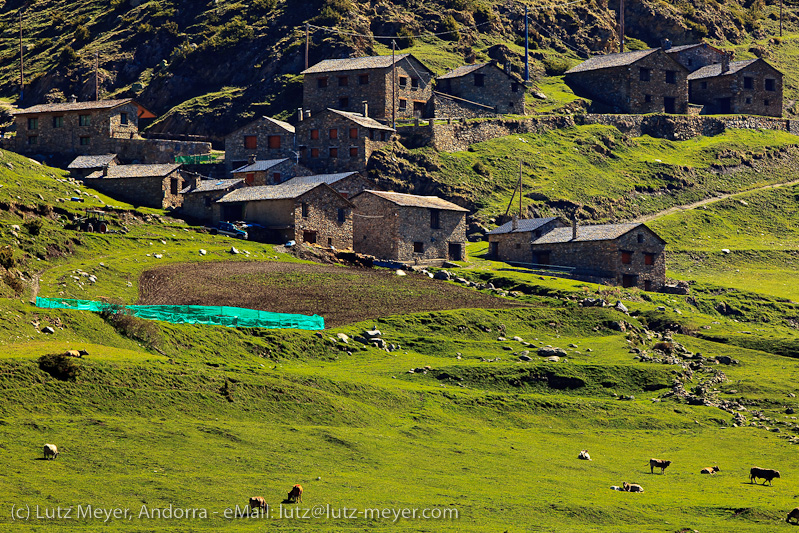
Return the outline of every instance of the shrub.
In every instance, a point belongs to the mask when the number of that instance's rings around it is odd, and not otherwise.
[[[9,244],[0,248],[0,266],[2,266],[6,269],[10,269],[15,265],[15,260],[13,254],[13,249]]]
[[[477,161],[472,167],[475,172],[480,175],[486,177],[490,175],[490,170],[487,165],[486,165],[481,161]]]
[[[68,45],[63,48],[59,58],[62,65],[67,65],[67,66],[75,64],[79,60],[79,56],[71,46]]]
[[[629,37],[626,37],[625,42],[627,51],[631,51],[644,50],[650,48],[645,42],[638,39],[633,38]]]
[[[84,25],[80,25],[76,27],[74,34],[74,38],[76,42],[83,42],[89,40],[90,34],[88,27]]]
[[[321,10],[319,15],[313,18],[311,22],[321,25],[329,25],[331,26],[339,24],[345,17],[352,8],[351,2],[348,0],[326,0],[324,5]]]
[[[31,235],[35,236],[39,235],[43,226],[43,222],[41,218],[34,218],[25,222],[23,225],[26,229]]]
[[[19,296],[23,294],[25,286],[22,280],[15,276],[10,273],[6,273],[3,277],[3,282],[14,291],[15,295]]]
[[[542,61],[547,75],[552,76],[559,76],[564,74],[570,67],[570,62],[563,58],[549,56]]]
[[[121,334],[129,338],[142,342],[149,347],[158,348],[161,344],[160,330],[154,322],[139,318],[133,315],[121,305],[117,304],[112,304],[107,307],[100,313],[101,317]]]
[[[401,49],[409,48],[413,46],[415,42],[413,32],[406,26],[402,26],[397,33],[397,46]]]
[[[460,34],[456,33],[459,27],[457,22],[452,15],[448,15],[442,20],[440,32],[453,32],[441,36],[442,39],[455,41],[459,40],[459,35]]]
[[[54,378],[63,381],[75,381],[80,373],[81,367],[72,357],[62,354],[48,354],[41,356],[38,360],[38,365],[41,370],[47,373]]]

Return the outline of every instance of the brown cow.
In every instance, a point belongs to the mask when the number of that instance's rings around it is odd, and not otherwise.
[[[249,505],[250,511],[257,509],[267,510],[267,505],[264,497],[258,496],[249,498]]]
[[[795,523],[799,523],[799,507],[797,507],[792,510],[792,511],[788,513],[786,520],[786,522],[791,523],[792,518],[798,522]]]
[[[623,486],[622,490],[624,491],[631,492],[639,492],[643,494],[644,490],[641,485],[635,484],[630,484],[626,482],[623,482]]]
[[[708,474],[712,475],[720,471],[719,467],[718,466],[714,466],[712,467],[708,467],[704,468],[699,472],[702,474]]]
[[[671,464],[671,461],[668,461],[656,459],[650,459],[649,464],[651,472],[653,473],[655,467],[661,468],[661,474],[663,474],[665,469]]]
[[[295,484],[291,490],[288,494],[287,499],[290,502],[302,502],[302,497],[303,489],[301,485]]]
[[[779,471],[771,469],[765,469],[757,467],[752,467],[750,470],[750,483],[756,482],[756,479],[760,478],[764,479],[763,486],[767,480],[770,486],[772,483],[772,479],[781,477]]]

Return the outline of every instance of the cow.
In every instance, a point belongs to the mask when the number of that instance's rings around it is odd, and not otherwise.
[[[752,467],[750,470],[750,483],[755,483],[756,479],[760,478],[764,479],[763,486],[768,481],[769,485],[772,485],[772,479],[781,477],[779,471],[771,469],[765,469],[757,467]]]
[[[720,471],[719,467],[718,466],[714,466],[712,467],[708,467],[704,468],[699,472],[702,474],[708,474],[712,475]]]
[[[67,350],[64,354],[65,356],[78,358],[82,357],[80,351],[76,350]]]
[[[578,456],[578,459],[582,460],[586,460],[590,461],[591,459],[589,454],[587,450],[581,450],[581,451]]]
[[[265,510],[267,509],[267,505],[264,497],[258,496],[253,496],[255,497],[250,497],[249,502],[249,507],[251,511],[255,509],[260,509]]]
[[[799,507],[796,507],[798,508],[794,508],[791,512],[789,512],[786,518],[786,522],[791,523],[791,519],[798,521],[795,523],[799,523]]]
[[[661,468],[661,474],[663,474],[665,469],[671,464],[671,461],[667,461],[656,459],[650,459],[649,464],[651,473],[654,473],[654,468],[656,467]]]
[[[643,494],[644,490],[640,485],[636,484],[630,484],[626,482],[623,482],[623,486],[622,490],[628,492],[639,492]]]
[[[290,502],[302,502],[302,497],[303,489],[301,485],[295,484],[287,496],[287,500]]]
[[[52,458],[54,460],[56,459],[59,453],[56,445],[52,444],[45,444],[43,448],[44,459]]]

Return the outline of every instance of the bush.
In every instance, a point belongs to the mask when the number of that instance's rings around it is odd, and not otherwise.
[[[490,169],[481,161],[477,161],[472,168],[478,174],[487,178],[490,174]]]
[[[22,280],[15,276],[10,273],[6,273],[3,277],[3,282],[14,291],[15,295],[19,296],[23,294],[25,286]]]
[[[571,66],[569,61],[563,58],[549,56],[542,61],[547,75],[552,76],[559,76],[564,74]]]
[[[41,370],[47,373],[54,378],[63,381],[70,381],[75,382],[81,371],[81,366],[77,364],[74,358],[61,354],[47,354],[42,356],[38,360],[38,365]]]
[[[76,42],[83,42],[89,40],[90,34],[88,27],[84,25],[79,25],[75,30],[74,34],[74,38]]]
[[[161,344],[160,330],[154,322],[139,318],[133,315],[121,305],[117,304],[110,305],[100,313],[101,317],[121,334],[127,337],[141,342],[149,347],[158,348]]]
[[[442,39],[455,41],[459,40],[459,34],[455,32],[459,29],[459,25],[452,15],[448,15],[442,20],[440,32],[454,32],[441,36]]]
[[[629,51],[645,50],[651,48],[645,42],[634,38],[628,37],[625,40],[626,50]]]
[[[79,56],[71,46],[68,45],[63,48],[59,58],[62,65],[67,65],[67,66],[75,64],[78,60]]]
[[[402,26],[397,33],[397,45],[400,49],[404,49],[412,47],[415,43],[414,36],[411,30],[406,26]]]
[[[9,244],[0,248],[0,266],[2,266],[6,269],[11,269],[15,264],[15,260],[13,254],[13,249]]]
[[[35,236],[39,235],[44,224],[41,218],[34,218],[25,222],[23,225],[26,229],[31,235]]]

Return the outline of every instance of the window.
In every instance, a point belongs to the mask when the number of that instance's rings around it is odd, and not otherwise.
[[[268,147],[271,149],[280,149],[281,147],[281,136],[279,135],[269,135],[267,139],[268,141]]]
[[[280,183],[281,179],[281,173],[279,172],[274,172],[272,175],[272,179],[274,184]]]
[[[431,209],[430,212],[430,225],[431,229],[440,229],[440,214],[439,210]]]
[[[424,252],[424,246],[423,242],[418,242],[418,241],[413,243],[413,251],[414,253],[418,253],[420,254]]]
[[[322,88],[326,88],[328,85],[328,78],[326,77],[319,77],[321,78],[317,78],[317,87],[321,89]]]
[[[79,144],[82,146],[88,146],[90,143],[90,137],[88,136],[81,136],[79,140]]]
[[[175,195],[179,194],[179,186],[180,182],[179,178],[174,177],[170,179],[170,194]]]
[[[28,129],[31,130],[37,130],[38,128],[38,118],[28,118]]]
[[[744,89],[750,89],[748,90],[754,89],[754,79],[751,77],[745,77],[743,78],[744,84],[743,82]]]
[[[706,90],[708,85],[706,81],[702,81],[700,84],[701,89]]]
[[[687,66],[690,67],[693,65],[693,60],[690,58],[688,58],[687,61]]]
[[[637,241],[638,243],[642,243],[644,242],[644,238],[643,234],[639,233],[637,235]]]
[[[311,153],[310,157],[313,158],[318,158],[319,156],[319,149],[317,148],[311,148]]]
[[[79,115],[79,125],[82,126],[89,126],[90,124],[90,115]]]
[[[747,104],[751,104],[752,102],[752,98],[750,97],[746,97],[745,99],[745,103]]]
[[[359,74],[358,79],[359,85],[365,85],[369,83],[369,75],[367,74]]]
[[[650,69],[646,68],[640,68],[639,71],[639,80],[647,82],[650,81]]]
[[[644,280],[644,290],[647,291],[651,291],[652,289],[652,281],[650,280]]]
[[[357,139],[358,137],[358,129],[357,127],[353,127],[349,129],[349,138],[352,139]]]
[[[244,137],[244,147],[247,149],[257,149],[257,136],[253,135],[247,135],[245,136]]]
[[[318,140],[319,138],[319,130],[317,129],[314,129],[310,130],[310,139],[314,140]]]
[[[345,209],[341,208],[340,207],[337,211],[337,219],[339,223],[341,223],[345,222],[346,218],[346,214]]]
[[[628,251],[622,251],[621,254],[621,260],[622,264],[631,264],[632,262],[632,257],[633,253]]]
[[[213,203],[213,200],[211,196],[207,195],[205,196],[204,197],[204,203],[205,207],[211,207]]]
[[[333,243],[332,238],[329,237],[328,240],[328,246],[332,248],[333,247]]]
[[[338,156],[338,152],[337,148],[333,147],[332,147],[330,148],[329,149],[329,157],[332,158],[337,158]]]
[[[401,89],[405,89],[407,86],[408,77],[400,76],[399,79],[399,86]]]
[[[406,110],[407,108],[407,100],[405,99],[399,99],[399,109],[402,110]]]
[[[342,109],[348,109],[349,107],[349,98],[347,97],[341,97],[343,98],[339,98],[339,108]]]
[[[32,135],[27,137],[27,144],[30,145],[37,145],[38,143],[38,136],[36,135]]]
[[[122,113],[120,113],[120,124],[123,125],[127,125],[128,123],[128,114],[124,112]]]
[[[474,85],[477,87],[484,87],[485,75],[481,74],[474,74]]]
[[[764,106],[768,107],[770,105],[770,101],[768,99],[764,99],[763,104]]]
[[[645,97],[645,101],[646,103],[650,103],[652,100],[652,95],[648,94],[646,94]]]
[[[645,265],[654,265],[655,263],[656,254],[652,253],[645,253],[644,256],[645,262],[644,260]]]
[[[358,148],[356,147],[351,147],[349,150],[350,157],[353,158],[357,158],[358,156]]]
[[[521,243],[516,243],[515,246],[516,249],[521,249]]]
[[[338,130],[334,128],[329,130],[329,138],[332,139],[337,139],[338,137]]]
[[[53,117],[53,128],[58,128],[63,127],[63,116],[57,116]]]
[[[386,141],[386,133],[385,131],[381,131],[380,134],[380,141]]]
[[[668,70],[666,71],[665,72],[665,82],[668,84],[676,84],[676,71],[672,71]]]
[[[343,87],[347,87],[348,85],[348,77],[346,76],[339,76],[338,79],[338,86]]]
[[[517,93],[519,89],[519,85],[516,83],[512,83],[511,88],[512,92]]]
[[[307,230],[303,231],[303,241],[304,241],[310,244],[316,244],[317,240],[317,233],[314,231],[310,231]]]
[[[776,83],[774,79],[766,79],[765,82],[765,90],[768,91],[776,91]]]
[[[245,175],[245,184],[250,185],[254,184],[255,174],[253,173],[248,173],[246,174]]]
[[[411,78],[411,86],[414,90],[419,88],[420,86],[420,80],[417,78]]]
[[[309,214],[309,210],[308,205],[306,202],[302,202],[301,205],[301,215],[303,218],[307,218]]]

